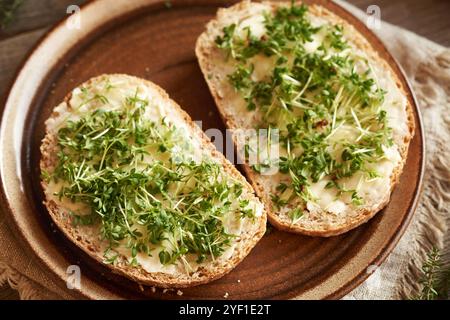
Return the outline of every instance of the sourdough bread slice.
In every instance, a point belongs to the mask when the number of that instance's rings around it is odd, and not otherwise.
[[[359,172],[352,177],[339,180],[341,191],[346,186],[341,197],[333,184],[329,189],[330,178],[322,178],[317,182],[308,181],[308,199],[290,198],[287,204],[281,206],[275,204],[273,198],[278,191],[277,187],[289,185],[293,182],[287,173],[280,173],[265,175],[257,172],[246,159],[243,167],[248,178],[265,205],[269,221],[280,230],[309,235],[326,237],[344,233],[366,222],[387,205],[392,191],[399,178],[406,160],[409,144],[414,132],[414,119],[412,109],[401,82],[386,61],[381,58],[369,42],[348,22],[320,5],[310,5],[305,18],[310,21],[313,27],[321,27],[317,34],[334,25],[341,26],[334,30],[338,36],[341,32],[348,45],[344,53],[337,49],[329,49],[337,55],[342,54],[358,61],[367,61],[372,76],[380,88],[386,91],[382,108],[386,113],[393,143],[390,147],[383,146],[384,159],[371,165],[374,170],[372,179],[368,179]],[[196,53],[200,66],[218,109],[228,128],[234,131],[234,140],[238,151],[242,157],[246,157],[245,140],[239,137],[241,129],[254,129],[256,125],[263,127],[267,127],[259,108],[248,103],[249,90],[244,95],[241,89],[249,85],[241,80],[248,74],[252,75],[244,81],[263,81],[270,82],[277,55],[259,53],[253,56],[250,50],[241,54],[251,58],[235,58],[239,46],[249,46],[252,41],[258,43],[252,49],[267,45],[266,15],[273,18],[279,8],[290,8],[290,2],[259,2],[243,1],[231,7],[219,10],[215,19],[208,23],[205,31],[197,40]],[[313,35],[311,40],[304,40],[303,52],[314,54],[320,50],[321,38]],[[366,128],[351,128],[348,123],[353,121],[351,112],[347,112],[347,123],[341,121],[342,127],[330,132],[336,139],[339,135],[345,138],[346,132],[341,132],[345,127],[350,132],[359,129],[363,132]],[[230,34],[240,39],[232,42],[235,47],[227,51],[218,45],[230,40]],[[310,82],[293,79],[290,74],[289,81],[300,88],[307,88]],[[315,122],[313,126],[338,124],[339,119],[331,119]],[[307,97],[310,101],[315,99],[316,92]],[[244,60],[241,73],[235,72]],[[351,196],[349,189],[359,191]],[[254,40],[249,41],[249,31]],[[305,89],[301,90],[297,97],[302,95]],[[363,203],[355,205],[355,199]],[[307,104],[302,100],[300,107]],[[347,102],[353,98],[347,95]],[[338,164],[341,155],[336,156]],[[288,65],[290,57],[285,57]],[[340,46],[337,40],[335,47]]]
[[[113,272],[129,278],[139,283],[167,288],[192,286],[208,282],[223,276],[240,263],[265,233],[266,217],[263,206],[246,180],[216,149],[199,127],[194,124],[189,116],[158,86],[148,81],[123,74],[110,74],[93,78],[73,90],[60,105],[56,107],[46,123],[46,134],[41,146],[41,171],[43,175],[42,185],[46,198],[44,203],[52,219],[62,232],[75,244],[100,263],[105,263]],[[182,154],[181,156],[192,156],[193,163],[211,163],[220,167],[218,179],[228,185],[241,186],[242,190],[240,195],[231,195],[229,207],[234,209],[225,210],[219,223],[227,233],[233,234],[230,241],[221,254],[211,255],[205,254],[203,261],[197,260],[198,256],[184,251],[169,263],[162,263],[169,255],[158,255],[162,251],[170,252],[173,245],[164,240],[157,244],[153,244],[147,241],[149,252],[132,252],[130,244],[121,239],[115,246],[102,236],[102,219],[81,223],[83,217],[94,210],[87,201],[72,201],[60,193],[63,188],[69,185],[59,177],[55,182],[56,171],[61,169],[61,161],[69,162],[60,157],[63,131],[70,125],[99,110],[110,112],[119,111],[142,101],[144,110],[141,116],[156,123],[163,122],[180,133],[180,139],[191,146],[189,150],[193,154]],[[144,162],[160,161],[165,166],[168,152],[181,152],[176,139],[174,145],[151,151],[143,157]],[[146,223],[144,228],[134,221],[128,221],[131,217],[127,211],[126,224],[131,224],[130,230],[136,227],[141,234],[138,238],[145,242],[146,229],[153,230],[152,222]],[[183,194],[187,184],[192,191],[197,177],[193,177],[184,185],[180,182],[175,193],[167,189],[168,194],[189,196],[188,190]],[[185,199],[180,196],[169,209],[182,216],[188,215],[188,209],[183,207]],[[156,194],[146,194],[154,205],[168,205],[172,201],[164,200]],[[235,207],[237,201],[244,201],[245,209],[252,214],[242,217]],[[179,243],[179,238],[170,232],[164,234],[165,239]],[[103,169],[101,164],[97,169],[90,167],[87,180]],[[83,174],[84,168],[90,163],[86,160],[77,171],[78,176]],[[107,133],[108,129],[91,136],[92,141]],[[196,216],[209,213],[200,211],[195,212]],[[156,136],[163,134],[161,130],[157,129]],[[190,204],[195,207],[202,199]],[[206,210],[219,210],[215,206]],[[185,230],[177,230],[181,235]],[[199,184],[207,182],[199,180]],[[121,197],[120,193],[114,197]]]

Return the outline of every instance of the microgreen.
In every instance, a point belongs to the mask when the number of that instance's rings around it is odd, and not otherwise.
[[[71,212],[74,225],[100,225],[101,236],[109,245],[104,257],[107,263],[117,262],[116,248],[125,246],[130,250],[132,266],[138,264],[138,254],[157,255],[162,264],[171,264],[188,254],[196,256],[198,262],[219,257],[230,245],[236,235],[229,233],[224,222],[229,216],[233,219],[252,218],[254,213],[251,205],[241,197],[243,190],[242,184],[224,175],[221,166],[202,155],[198,160],[194,155],[194,149],[187,134],[165,119],[151,122],[145,114],[150,102],[139,97],[137,92],[123,100],[122,109],[107,110],[109,102],[103,95],[97,94],[92,98],[87,94],[87,100],[82,104],[99,103],[101,107],[87,113],[76,120],[68,120],[57,134],[58,143],[57,163],[52,173],[45,172],[46,181],[63,182],[57,195],[60,199],[81,204],[88,209]]]
[[[427,257],[422,266],[422,275],[420,280],[421,290],[419,294],[412,298],[418,300],[434,300],[441,299],[445,300],[448,299],[448,294],[450,287],[450,266],[443,263],[441,252],[435,247],[427,253]]]
[[[307,186],[326,177],[332,181],[327,184],[327,189],[334,189],[338,195],[345,193],[349,195],[354,206],[364,205],[363,198],[358,194],[358,190],[347,190],[340,184],[340,179],[348,178],[359,172],[365,173],[368,179],[375,179],[380,176],[367,165],[383,160],[385,149],[393,145],[386,112],[383,107],[385,91],[381,88],[367,59],[354,55],[345,36],[345,29],[342,25],[329,23],[318,27],[312,25],[305,5],[296,5],[293,1],[291,6],[283,6],[272,12],[264,13],[264,34],[258,38],[251,31],[250,27],[241,28],[238,24],[232,24],[223,28],[223,33],[216,38],[216,44],[235,67],[233,72],[227,76],[229,83],[244,100],[250,112],[259,112],[261,121],[254,126],[262,128],[273,126],[278,128],[281,145],[286,149],[287,155],[281,156],[276,164],[282,174],[289,176],[291,183],[280,185],[272,199],[275,207],[282,207],[294,199],[281,196],[288,191],[305,201],[312,200]],[[272,71],[262,78],[255,78],[255,71],[260,60],[269,58],[274,61]],[[356,129],[355,138],[336,138],[336,133],[345,126]],[[274,162],[253,164],[253,170],[260,173],[271,168]],[[291,219],[297,220],[300,212],[292,212]],[[314,39],[323,39],[311,49]]]

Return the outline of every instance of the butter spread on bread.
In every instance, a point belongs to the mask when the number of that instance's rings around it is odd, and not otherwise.
[[[250,186],[238,172],[214,147],[204,134],[163,90],[148,81],[125,75],[105,75],[92,79],[72,91],[62,104],[56,107],[46,124],[46,136],[43,141],[41,168],[47,208],[55,222],[74,242],[99,261],[106,264],[115,271],[141,283],[167,287],[184,287],[210,281],[227,273],[243,259],[264,233],[266,219],[263,207]]]
[[[354,228],[367,221],[387,204],[393,187],[397,182],[406,159],[409,143],[414,131],[412,109],[401,83],[387,62],[382,59],[369,43],[352,25],[320,5],[307,6],[288,2],[257,2],[244,1],[226,9],[220,9],[215,19],[208,23],[206,31],[198,38],[196,52],[200,66],[219,110],[229,128],[235,131],[234,140],[241,155],[248,159],[248,152],[256,153],[257,163],[246,162],[244,168],[257,193],[266,205],[270,222],[280,229],[309,235],[328,236],[340,234]],[[265,129],[267,143],[253,144],[239,135],[239,129]],[[268,153],[270,143],[279,153]]]

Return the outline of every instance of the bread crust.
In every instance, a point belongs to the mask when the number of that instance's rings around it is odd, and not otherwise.
[[[267,209],[268,220],[279,230],[313,236],[329,237],[342,234],[367,222],[388,204],[392,192],[399,179],[407,157],[409,144],[414,134],[415,126],[413,108],[410,102],[407,98],[407,104],[406,109],[408,125],[408,133],[404,138],[403,144],[399,146],[401,160],[391,173],[389,190],[381,201],[369,209],[364,208],[355,210],[353,217],[338,225],[330,225],[314,228],[306,228],[297,224],[292,224],[291,220],[284,216],[280,215],[274,207],[270,195],[264,189],[258,178],[258,174],[253,171],[247,163],[243,163],[243,170]],[[196,45],[196,54],[200,67],[223,120],[228,128],[233,130],[241,128],[230,115],[226,99],[221,93],[222,88],[212,59],[220,55],[220,51],[215,45],[214,41],[216,36],[220,34],[223,28],[229,24],[232,19],[249,17],[252,13],[253,6],[259,5],[250,1],[243,1],[225,9],[219,9],[216,18],[207,23],[206,30],[198,37]],[[332,22],[336,22],[353,29],[354,36],[351,42],[365,52],[378,65],[391,74],[403,96],[407,97],[405,88],[396,74],[385,60],[381,58],[365,38],[347,21],[319,5],[309,5],[309,11],[314,15],[322,17]],[[262,1],[263,5],[269,6],[274,11],[281,6],[289,5],[291,2],[280,2]],[[234,138],[235,145],[237,142],[235,136]]]
[[[124,256],[119,255],[118,263],[114,265],[104,263],[102,246],[95,228],[88,226],[74,227],[69,214],[46,196],[44,203],[52,219],[58,228],[75,244],[95,260],[110,268],[112,272],[126,277],[141,284],[155,286],[163,288],[180,288],[194,286],[212,281],[225,275],[244,259],[265,233],[267,216],[264,209],[260,216],[255,217],[254,223],[249,224],[250,228],[243,233],[238,241],[230,259],[223,260],[219,258],[207,265],[202,265],[199,270],[190,275],[186,274],[178,274],[174,275],[161,272],[149,272],[140,266],[135,267],[128,264]],[[191,132],[199,138],[205,151],[209,152],[214,159],[218,160],[223,167],[225,172],[240,182],[252,197],[251,201],[260,202],[254,194],[252,187],[233,165],[220,153],[202,130],[194,123],[190,117],[175,101],[171,100],[164,90],[152,82],[127,75],[119,74],[103,75],[93,78],[82,84],[83,87],[107,77],[118,77],[131,79],[141,83],[155,90],[160,97],[169,103],[174,112],[178,113],[188,125]],[[46,134],[41,145],[41,158],[40,165],[41,171],[51,172],[56,164],[57,141],[55,135],[51,133],[46,123]],[[65,97],[64,102],[70,107],[71,92]],[[42,179],[41,184],[44,191],[48,188],[48,184]],[[59,112],[54,111],[49,119],[57,117]]]

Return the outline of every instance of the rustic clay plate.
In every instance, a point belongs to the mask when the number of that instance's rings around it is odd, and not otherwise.
[[[223,129],[223,125],[202,76],[194,55],[195,40],[204,29],[205,23],[214,16],[218,7],[230,5],[233,1],[215,0],[196,0],[170,1],[147,0],[119,1],[99,0],[88,3],[81,9],[81,29],[68,28],[76,25],[76,20],[61,22],[41,41],[25,62],[12,87],[3,112],[0,142],[1,155],[0,160],[3,199],[2,203],[10,224],[25,241],[27,250],[38,257],[44,272],[50,273],[61,287],[65,287],[66,270],[69,265],[79,264],[82,274],[82,287],[77,293],[78,297],[99,298],[181,298],[174,292],[153,291],[147,287],[142,288],[125,278],[113,274],[106,268],[93,261],[54,228],[48,214],[42,204],[42,193],[39,183],[39,148],[43,133],[43,124],[50,112],[72,88],[91,77],[105,73],[125,73],[149,79],[160,85],[196,120],[202,120],[204,130],[213,127]],[[402,235],[414,211],[419,193],[424,163],[423,136],[419,113],[415,106],[416,131],[404,171],[387,207],[368,223],[343,235],[326,239],[294,235],[274,230],[264,238],[238,267],[225,277],[209,284],[183,290],[183,299],[222,298],[227,291],[230,299],[339,298],[363,281],[386,257]],[[408,88],[407,83],[398,66],[380,42],[360,21],[332,2],[316,1],[321,3],[356,26],[391,65]],[[408,89],[408,98],[415,107],[412,93]]]

